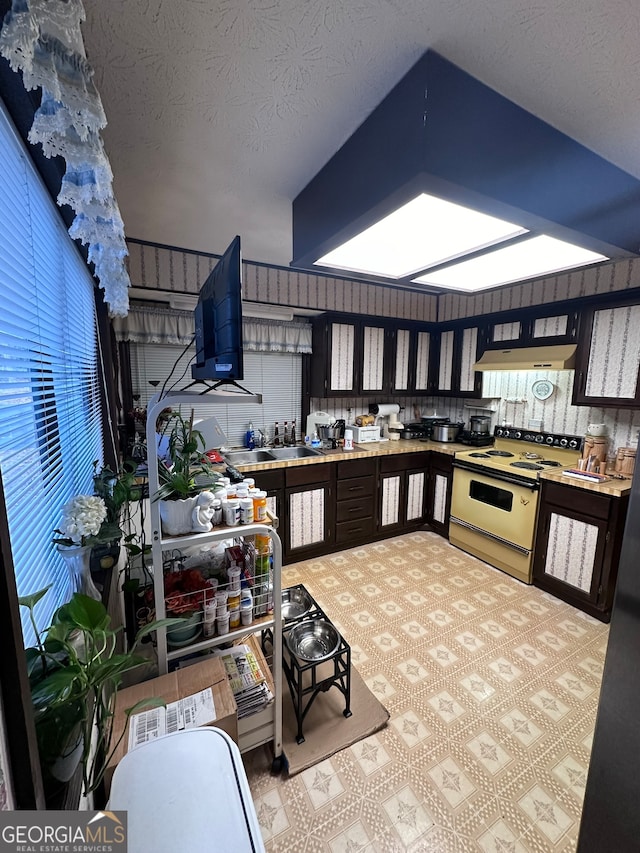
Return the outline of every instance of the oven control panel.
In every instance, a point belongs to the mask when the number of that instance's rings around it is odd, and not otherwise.
[[[582,446],[583,438],[579,436],[537,432],[532,431],[525,428],[496,426],[494,429],[494,435],[496,438],[507,439],[529,442],[535,444],[571,450],[581,450]]]

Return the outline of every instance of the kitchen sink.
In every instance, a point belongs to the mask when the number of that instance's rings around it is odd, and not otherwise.
[[[250,450],[229,451],[222,454],[225,461],[234,466],[239,464],[244,465],[271,461],[275,458],[270,450],[260,449]]]
[[[289,447],[262,449],[229,451],[222,454],[225,461],[231,465],[248,465],[279,460],[286,460],[318,456],[323,455],[321,451],[304,446],[298,447]]]
[[[319,456],[323,455],[322,451],[304,446],[292,447],[272,448],[268,451],[274,460],[285,460]]]

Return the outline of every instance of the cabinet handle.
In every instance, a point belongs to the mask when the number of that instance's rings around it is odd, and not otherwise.
[[[350,493],[351,492],[363,491],[364,490],[362,486],[355,486],[347,488]]]

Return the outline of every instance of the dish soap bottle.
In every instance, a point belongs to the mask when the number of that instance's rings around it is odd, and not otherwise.
[[[252,451],[255,447],[255,435],[252,423],[251,421],[245,435],[245,446]]]
[[[315,429],[311,440],[311,447],[316,449],[320,447],[321,443],[318,433],[317,429]]]

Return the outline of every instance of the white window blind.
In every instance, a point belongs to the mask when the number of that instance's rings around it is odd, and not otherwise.
[[[54,609],[70,597],[69,577],[63,562],[52,542],[54,529],[59,525],[62,505],[75,494],[93,494],[93,461],[103,459],[100,401],[100,376],[97,351],[97,328],[94,304],[93,281],[0,101],[0,287],[3,299],[0,314],[0,466],[18,595],[25,595],[52,584],[52,588],[36,608],[38,627],[47,627]],[[33,632],[23,611],[23,633],[26,646],[33,642]]]
[[[289,353],[250,353],[244,352],[244,379],[240,384],[253,393],[263,393],[262,405],[240,403],[216,407],[214,412],[211,406],[195,407],[195,418],[205,418],[214,415],[227,436],[230,446],[242,446],[249,421],[253,424],[254,430],[262,429],[269,441],[273,438],[274,422],[278,421],[282,437],[284,421],[296,420],[298,441],[301,435],[301,394],[302,356]],[[133,394],[140,393],[139,406],[146,407],[151,397],[162,388],[183,348],[171,345],[131,343],[131,366]],[[185,387],[191,380],[190,366],[195,356],[194,348],[190,347],[178,364],[166,386],[168,390],[176,381],[176,389]],[[160,383],[155,387],[152,382]]]

